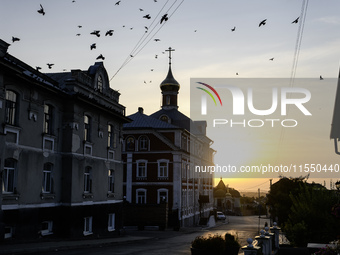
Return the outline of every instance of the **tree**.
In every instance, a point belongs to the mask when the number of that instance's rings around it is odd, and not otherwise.
[[[324,187],[320,185],[314,184],[301,183],[299,187],[297,195],[290,194],[292,205],[288,218],[288,219],[284,225],[284,230],[288,239],[292,244],[299,246],[304,246],[309,242],[328,243],[336,239],[337,232],[340,226],[339,221],[332,213],[332,207],[336,204],[337,198],[332,190],[328,190]]]
[[[279,181],[273,184],[270,189],[268,196],[267,206],[270,206],[270,213],[273,219],[281,225],[288,220],[288,216],[292,205],[292,201],[289,195],[297,196],[300,184],[305,182],[306,177],[289,178],[285,177],[281,177]]]

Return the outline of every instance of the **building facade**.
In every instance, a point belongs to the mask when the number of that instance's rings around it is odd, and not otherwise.
[[[208,217],[213,207],[213,174],[195,172],[195,166],[214,166],[213,160],[214,150],[210,147],[212,142],[206,135],[206,121],[193,121],[178,110],[178,102],[177,98],[180,85],[173,76],[170,64],[168,73],[166,78],[160,85],[162,96],[162,106],[160,110],[150,115],[145,115],[141,106],[136,113],[128,116],[133,122],[124,124],[123,159],[124,163],[124,190],[127,202],[137,204],[155,205],[164,202],[168,204],[168,226],[178,227],[183,226],[191,226],[199,224],[201,218]]]
[[[119,104],[119,93],[109,87],[108,76],[102,62],[97,62],[86,71],[74,70],[70,72],[43,74],[7,53],[8,44],[0,39],[0,123],[0,167],[1,171],[0,216],[0,239],[11,240],[61,237],[84,238],[117,235],[122,227],[123,197],[123,166],[121,160],[121,148],[122,124],[130,121],[125,115],[125,107]]]

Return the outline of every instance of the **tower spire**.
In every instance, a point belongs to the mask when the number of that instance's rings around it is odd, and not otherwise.
[[[172,60],[171,53],[175,50],[170,47],[166,51],[170,52],[169,53],[169,68],[168,73],[165,79],[160,85],[160,86],[162,93],[162,109],[168,110],[173,109],[178,109],[177,100],[177,98],[178,92],[180,88],[180,84],[174,79],[171,68]]]

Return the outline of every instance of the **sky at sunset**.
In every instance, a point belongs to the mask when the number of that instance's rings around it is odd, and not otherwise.
[[[282,0],[278,1],[266,0],[211,1],[191,0],[123,0],[119,1],[105,0],[92,1],[88,0],[62,0],[58,1],[44,0],[2,0],[0,12],[0,39],[10,43],[8,53],[34,67],[41,66],[41,72],[62,72],[77,69],[85,70],[96,61],[97,56],[101,54],[105,57],[104,65],[108,72],[111,87],[121,93],[120,101],[126,108],[127,115],[135,113],[141,105],[147,115],[159,110],[161,96],[159,85],[166,77],[168,66],[168,54],[164,51],[170,47],[176,49],[172,54],[172,68],[175,78],[182,85],[179,94],[179,110],[190,116],[190,78],[202,79],[225,78],[234,79],[273,78],[296,79],[294,86],[306,86],[311,92],[312,98],[308,106],[314,116],[302,120],[297,128],[283,131],[282,128],[257,130],[249,133],[249,127],[241,131],[241,135],[225,130],[230,135],[228,142],[233,145],[233,151],[243,156],[241,164],[255,165],[263,162],[307,164],[311,163],[334,164],[340,161],[334,151],[333,142],[329,138],[339,68],[340,50],[340,1],[336,0]],[[250,184],[244,180],[232,186],[244,189],[251,187],[255,190],[259,187],[268,187],[263,178],[254,178]],[[216,163],[221,156],[231,152],[229,147],[218,150],[216,143]],[[313,79],[312,87],[298,82],[306,79]],[[45,15],[39,14],[40,4],[44,7]],[[160,23],[161,17],[166,14],[169,20]],[[107,30],[114,30],[112,36],[104,36]],[[100,37],[89,33],[100,29]],[[325,176],[316,175],[311,177],[323,180]],[[47,63],[54,63],[53,69],[48,69]],[[266,19],[266,25],[259,26],[259,22]],[[96,43],[96,49],[89,49],[92,43]],[[12,43],[12,37],[21,39]],[[291,23],[299,17],[298,23]],[[251,138],[247,139],[246,130]],[[318,80],[321,74],[324,80]],[[149,14],[150,18],[143,17]]]

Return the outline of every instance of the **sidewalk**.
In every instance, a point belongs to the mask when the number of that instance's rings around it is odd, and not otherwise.
[[[134,242],[153,239],[156,238],[170,238],[182,234],[198,232],[204,229],[201,227],[192,227],[190,228],[181,228],[178,232],[171,229],[167,229],[163,231],[157,230],[145,230],[141,231],[135,230],[127,230],[127,234],[123,236],[119,236],[110,238],[97,239],[75,240],[69,241],[65,240],[53,241],[33,242],[29,243],[5,244],[0,244],[0,255],[29,254],[44,252],[63,250],[88,247],[96,247],[124,243]]]

